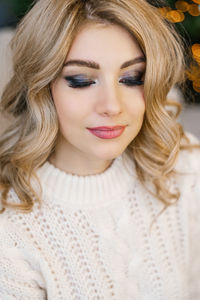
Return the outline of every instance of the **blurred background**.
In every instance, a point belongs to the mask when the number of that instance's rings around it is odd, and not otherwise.
[[[185,88],[181,90],[176,86],[169,94],[169,99],[179,101],[183,106],[183,110],[180,117],[180,120],[186,130],[191,132],[200,138],[200,56],[200,0],[174,1],[176,0],[148,0],[152,5],[156,6],[161,14],[169,21],[175,24],[180,34],[182,35],[186,42],[185,47],[185,54],[188,58],[188,54],[192,59],[188,61],[188,67],[186,71],[187,78]],[[12,73],[12,62],[9,46],[9,42],[13,35],[16,26],[23,16],[31,7],[33,3],[33,0],[0,0],[0,66],[2,75],[0,79],[0,97],[3,90]],[[1,115],[0,132],[6,127],[6,122]]]

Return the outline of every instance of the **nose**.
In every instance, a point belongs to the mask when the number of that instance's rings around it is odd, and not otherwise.
[[[114,83],[112,84],[103,85],[99,91],[98,102],[97,107],[97,111],[100,115],[104,116],[108,116],[111,117],[119,115],[122,111],[122,98],[118,87],[117,84]]]

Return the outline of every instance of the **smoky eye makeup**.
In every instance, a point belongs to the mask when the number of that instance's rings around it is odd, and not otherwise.
[[[96,80],[82,74],[78,74],[74,75],[65,75],[64,78],[67,84],[70,88],[85,88],[94,85],[96,82]],[[126,73],[119,77],[119,83],[129,87],[144,85],[144,72],[137,72],[133,73],[129,72],[131,73]]]
[[[139,86],[144,84],[144,78],[145,72],[144,70],[142,71],[130,71],[123,74],[119,79],[119,83],[123,84],[130,87],[135,86]]]
[[[87,87],[96,83],[96,80],[93,79],[84,74],[76,74],[72,75],[65,75],[64,78],[67,83],[69,87],[74,88],[82,88]]]
[[[62,76],[66,83],[68,87],[75,89],[83,89],[94,85],[97,83],[99,74],[98,76],[95,71],[95,74],[92,72],[79,71],[72,68],[72,70],[70,67],[70,70],[64,71]],[[145,68],[144,66],[138,66],[127,70],[123,70],[123,72],[119,76],[117,80],[120,85],[122,84],[123,85],[129,87],[139,86],[144,84],[144,80]]]

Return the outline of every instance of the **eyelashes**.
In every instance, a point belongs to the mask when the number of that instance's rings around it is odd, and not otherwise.
[[[138,77],[129,76],[119,80],[119,82],[124,84],[128,86],[136,86],[143,85],[144,83],[144,81],[140,79],[142,79],[142,76]]]
[[[80,88],[89,87],[91,85],[97,83],[93,80],[92,80],[82,77],[84,76],[75,75],[73,76],[66,76],[64,77],[67,82],[69,87],[74,88]]]
[[[94,80],[88,79],[87,77],[80,75],[75,75],[71,76],[65,76],[64,78],[70,88],[86,88],[95,84],[96,84],[96,81]],[[142,80],[143,76],[143,73],[139,72],[137,76],[125,76],[120,79],[119,82],[129,87],[144,85],[144,80]]]

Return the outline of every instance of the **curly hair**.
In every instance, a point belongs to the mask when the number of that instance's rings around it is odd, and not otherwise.
[[[156,196],[164,203],[168,205],[178,199],[179,194],[170,192],[167,187],[166,183],[174,175],[174,165],[180,149],[180,143],[183,133],[174,115],[167,111],[166,107],[167,103],[166,97],[171,87],[184,81],[184,73],[185,64],[183,54],[183,43],[172,25],[161,16],[158,9],[144,0],[88,0],[84,1],[78,0],[38,0],[18,26],[11,44],[13,55],[14,74],[3,94],[1,104],[1,110],[5,114],[13,115],[13,122],[0,138],[0,186],[2,193],[2,201],[3,209],[9,206],[17,208],[25,212],[31,211],[35,201],[41,202],[40,196],[34,187],[33,179],[37,180],[36,171],[49,157],[55,147],[59,129],[57,115],[50,91],[49,86],[59,75],[63,67],[66,57],[75,38],[81,27],[87,23],[117,24],[126,29],[138,42],[146,58],[146,69],[144,91],[146,110],[142,127],[139,133],[128,147],[134,159],[138,175],[143,184],[147,180],[151,180],[155,187]],[[8,192],[12,186],[21,201],[17,204],[8,202]]]

